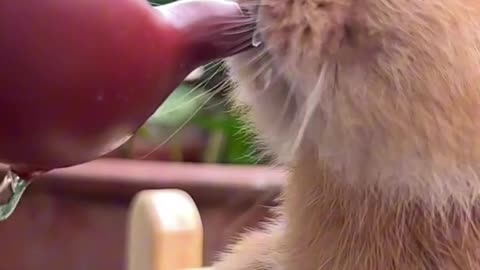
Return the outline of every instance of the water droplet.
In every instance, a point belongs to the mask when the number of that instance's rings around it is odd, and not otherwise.
[[[9,170],[0,184],[0,194],[7,194],[8,198],[5,203],[0,204],[0,221],[3,221],[9,218],[16,208],[23,194],[30,182],[23,179],[11,170]]]
[[[261,46],[263,43],[262,37],[260,31],[259,32],[258,30],[254,32],[252,40],[252,46],[257,47]]]
[[[273,73],[272,69],[268,69],[265,74],[265,88],[266,88],[270,87],[272,80],[272,73]]]

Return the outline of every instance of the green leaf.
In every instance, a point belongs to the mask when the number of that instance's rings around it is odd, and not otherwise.
[[[150,118],[147,122],[149,124],[165,126],[169,127],[183,125],[192,115],[196,114],[199,109],[205,102],[206,96],[202,93],[204,93],[203,89],[194,89],[186,84],[182,84],[177,88],[157,110]]]
[[[175,0],[149,0],[149,3],[153,5],[154,6],[167,4],[173,2],[175,2]]]

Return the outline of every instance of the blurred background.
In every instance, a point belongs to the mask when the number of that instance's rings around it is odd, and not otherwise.
[[[283,181],[283,175],[280,170],[267,167],[271,160],[255,151],[253,137],[244,126],[240,117],[230,110],[227,95],[231,86],[222,61],[205,66],[193,72],[178,88],[129,142],[103,159],[88,164],[49,173],[30,186],[15,213],[10,219],[0,224],[0,270],[58,270],[62,269],[85,270],[125,269],[125,245],[127,212],[133,196],[142,189],[180,188],[188,192],[193,198],[199,209],[204,227],[204,261],[207,266],[238,234],[249,228],[253,228],[269,217],[268,208],[275,205],[274,200]],[[168,0],[157,0],[154,5],[166,4]]]

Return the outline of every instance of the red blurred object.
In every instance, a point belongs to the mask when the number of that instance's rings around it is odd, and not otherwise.
[[[0,1],[0,161],[21,168],[31,170],[46,170],[78,164],[97,158],[115,149],[127,140],[149,117],[185,77],[195,68],[209,61],[234,54],[247,48],[251,33],[247,32],[226,35],[222,32],[229,18],[243,16],[236,3],[217,0],[192,0],[153,8],[144,0],[44,0],[38,1],[26,0],[22,1]]]

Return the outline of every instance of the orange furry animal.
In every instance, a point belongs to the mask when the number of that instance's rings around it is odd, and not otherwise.
[[[279,220],[262,231],[249,233],[214,266],[215,270],[455,270],[480,269],[480,4],[479,0],[326,0],[239,0],[243,6],[255,9],[258,30],[263,42],[259,47],[228,60],[231,73],[238,86],[233,94],[267,147],[290,172],[279,213]]]

